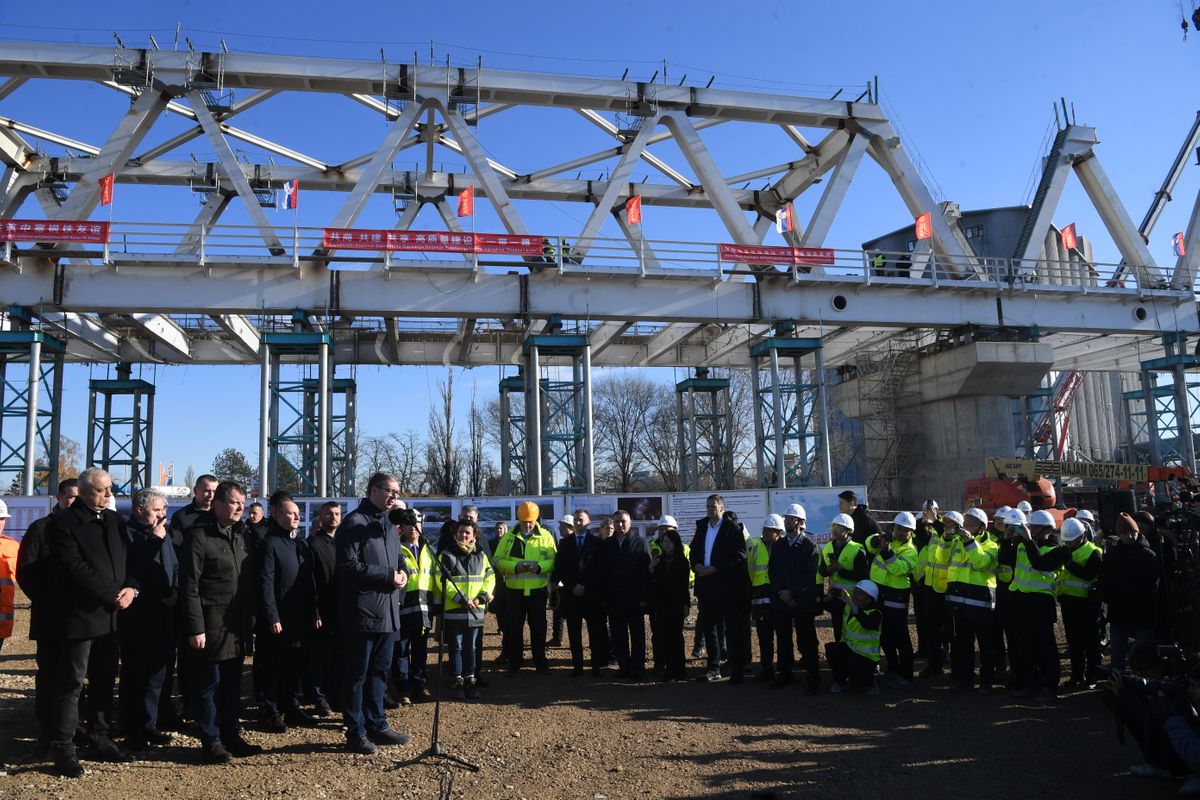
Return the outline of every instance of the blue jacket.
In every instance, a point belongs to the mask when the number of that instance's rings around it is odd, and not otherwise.
[[[345,631],[365,633],[395,633],[400,628],[400,613],[406,590],[394,588],[394,573],[404,569],[399,534],[386,521],[385,512],[364,499],[356,510],[343,520],[335,536],[337,555],[337,571],[340,584],[340,621]]]

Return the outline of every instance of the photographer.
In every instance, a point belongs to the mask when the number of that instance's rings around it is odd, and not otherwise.
[[[1146,761],[1130,768],[1130,774],[1142,777],[1188,777],[1179,793],[1183,797],[1200,797],[1200,725],[1195,708],[1200,702],[1200,663],[1188,669],[1181,650],[1176,646],[1161,646],[1148,643],[1135,645],[1130,652],[1131,674],[1113,673],[1111,686],[1119,725],[1119,739],[1127,730],[1137,743]]]
[[[1155,597],[1161,572],[1159,561],[1140,532],[1139,524],[1128,513],[1121,513],[1117,519],[1118,542],[1107,551],[1104,559],[1099,582],[1101,594],[1107,606],[1110,629],[1111,668],[1119,672],[1124,670],[1129,638],[1143,644],[1152,641],[1155,607]]]

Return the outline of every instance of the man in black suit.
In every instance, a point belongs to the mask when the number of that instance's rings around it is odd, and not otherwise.
[[[588,630],[592,675],[600,675],[608,660],[609,648],[608,631],[603,602],[605,577],[603,557],[602,540],[589,530],[590,514],[581,508],[574,513],[574,534],[562,537],[558,548],[551,582],[561,584],[559,591],[559,607],[566,624],[574,675],[584,674],[582,629],[585,622]]]
[[[327,501],[320,507],[316,523],[310,531],[308,542],[313,559],[316,608],[322,624],[311,640],[309,650],[309,680],[315,705],[315,715],[321,717],[331,716],[335,707],[340,710],[342,704],[340,629],[338,617],[339,590],[336,568],[336,531],[341,522],[341,506],[335,501]]]
[[[124,525],[116,512],[107,509],[113,481],[106,471],[89,467],[78,477],[79,499],[53,520],[49,538],[56,565],[55,596],[56,614],[54,634],[61,640],[61,664],[53,700],[51,745],[58,774],[64,777],[80,777],[85,773],[78,760],[73,740],[79,720],[79,698],[85,676],[89,685],[87,697],[88,728],[95,754],[104,761],[127,762],[133,758],[110,739],[110,720],[118,661],[117,614],[129,608],[139,594],[135,583],[127,574],[127,557]]]
[[[649,547],[644,538],[632,532],[632,523],[628,511],[618,510],[613,514],[614,534],[604,542],[605,584],[605,600],[611,631],[615,638],[614,647],[619,669],[617,675],[637,682],[644,678],[645,666],[645,615],[649,602]]]
[[[748,661],[750,586],[747,564],[746,542],[739,524],[724,517],[725,506],[722,496],[715,494],[708,497],[706,503],[707,516],[697,521],[697,530],[690,547],[690,559],[695,577],[695,592],[699,605],[699,622],[702,626],[707,656],[707,669],[704,679],[712,682],[720,679],[721,653],[717,633],[718,623],[724,622],[729,652],[730,682],[737,685],[743,681],[743,672]]]

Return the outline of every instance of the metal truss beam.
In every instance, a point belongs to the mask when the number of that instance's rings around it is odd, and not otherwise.
[[[682,113],[665,114],[662,120],[673,133],[685,158],[697,176],[709,200],[728,231],[737,243],[747,245],[757,244],[758,240],[744,214],[691,121]]]
[[[386,170],[390,169],[391,162],[400,145],[414,125],[425,104],[413,103],[406,107],[398,119],[388,131],[383,140],[359,175],[349,195],[328,227],[340,228],[349,227],[359,215],[370,197],[378,188]]]
[[[588,338],[593,359],[614,342],[632,326],[631,322],[609,321],[598,326],[589,333]]]
[[[644,151],[647,141],[652,133],[656,123],[647,120],[632,141],[625,148],[612,172],[611,177],[579,235],[573,251],[573,256],[583,260],[592,245],[594,237],[598,236],[607,217],[616,206],[618,199],[630,192],[629,177],[633,168]]]
[[[0,116],[0,127],[6,128],[17,133],[32,137],[78,151],[93,156],[98,156],[101,152],[99,148],[56,133],[32,126],[7,117]]]
[[[823,244],[840,208],[858,167],[867,149],[867,137],[858,134],[852,138],[843,156],[837,163],[814,212],[808,227],[800,238],[800,247],[817,247]]]
[[[648,152],[643,151],[639,157],[687,190],[695,188],[693,183],[686,177],[671,167],[659,158]],[[615,138],[621,141],[622,137],[616,125],[590,109],[580,109],[579,113],[598,127],[604,130]],[[668,133],[668,136],[673,135],[673,131]]]
[[[86,315],[70,312],[40,311],[35,314],[43,322],[54,327],[70,336],[69,343],[81,342],[95,351],[101,360],[117,359],[120,351],[120,337],[97,320]]]
[[[139,313],[135,312],[127,315],[130,320],[152,337],[154,343],[163,345],[171,351],[173,360],[190,360],[191,354],[189,338],[179,326],[168,317],[157,314]]]
[[[1074,168],[1080,182],[1121,254],[1123,262],[1138,275],[1139,284],[1145,286],[1162,286],[1165,281],[1141,235],[1120,199],[1097,158],[1092,157],[1075,161]]]
[[[705,348],[705,355],[699,366],[716,366],[721,358],[725,356],[731,351],[745,348],[753,341],[769,333],[771,326],[758,324],[731,327],[709,342]]]
[[[472,171],[482,184],[493,209],[508,233],[513,234],[527,234],[528,230],[510,199],[503,183],[472,131],[460,113],[443,107],[442,114]]]
[[[645,344],[645,354],[641,360],[641,365],[645,366],[676,347],[699,330],[700,326],[696,324],[676,323],[671,323],[652,336]]]
[[[1200,258],[1200,193],[1199,191],[1190,216],[1185,235],[1185,254],[1176,258],[1176,264],[1171,283],[1171,289],[1186,290],[1193,286],[1195,278],[1197,262]]]

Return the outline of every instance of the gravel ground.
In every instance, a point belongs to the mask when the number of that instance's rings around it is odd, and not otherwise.
[[[1132,741],[1123,746],[1116,741],[1112,717],[1093,692],[1072,693],[1050,708],[1024,703],[1002,692],[990,697],[954,694],[937,683],[871,698],[861,694],[805,696],[799,684],[776,691],[763,684],[624,684],[613,679],[571,678],[567,651],[550,649],[553,671],[549,676],[488,674],[491,684],[478,702],[448,702],[442,707],[441,742],[446,749],[480,765],[477,774],[430,763],[396,766],[396,761],[413,758],[428,748],[433,704],[388,712],[393,726],[415,736],[412,745],[386,748],[369,757],[343,753],[340,725],[329,720],[316,729],[266,735],[248,721],[246,738],[267,748],[267,753],[221,766],[199,765],[197,739],[176,734],[176,742],[126,766],[84,761],[88,775],[72,782],[54,777],[47,760],[30,755],[33,730],[33,644],[26,639],[27,614],[17,610],[17,630],[0,653],[0,758],[7,766],[0,778],[0,798],[171,799],[304,798],[436,798],[448,779],[457,799],[666,798],[919,797],[926,800],[960,797],[1173,798],[1179,783],[1130,777],[1126,768],[1141,759]],[[488,664],[495,656],[498,639],[489,635],[486,646]],[[823,641],[831,636],[827,624],[819,631]]]

